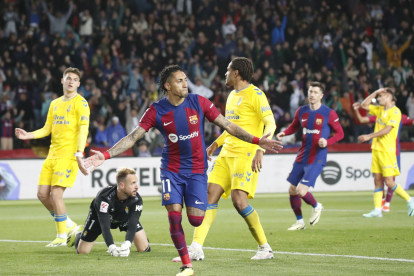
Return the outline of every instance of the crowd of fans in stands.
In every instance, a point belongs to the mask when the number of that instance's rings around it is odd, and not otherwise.
[[[224,75],[232,58],[239,56],[251,58],[256,70],[251,82],[266,93],[275,116],[279,130],[291,122],[297,108],[307,102],[307,88],[310,81],[320,81],[326,85],[324,103],[338,113],[345,135],[343,142],[355,142],[358,135],[372,131],[372,125],[358,125],[351,106],[354,101],[361,102],[367,94],[381,87],[390,87],[396,90],[397,105],[404,114],[414,117],[414,76],[413,72],[414,46],[411,40],[414,29],[414,0],[345,1],[325,0],[235,0],[229,1],[207,0],[196,1],[186,0],[169,1],[163,0],[83,0],[68,1],[18,0],[1,0],[0,11],[0,111],[2,144],[4,149],[13,138],[13,128],[18,127],[31,131],[42,127],[45,122],[50,102],[63,94],[60,82],[63,71],[68,67],[78,67],[82,72],[80,94],[88,100],[91,110],[89,143],[98,146],[111,146],[136,127],[142,114],[151,103],[163,97],[157,90],[158,74],[165,65],[178,64],[187,73],[189,90],[210,99],[224,115],[226,100],[231,88],[225,86]],[[159,131],[149,131],[134,149],[135,155],[149,156],[164,143]],[[220,135],[221,130],[208,123],[206,130],[208,144]],[[14,140],[14,149],[49,141],[26,143]],[[405,130],[401,138],[406,141],[413,137],[412,130]]]

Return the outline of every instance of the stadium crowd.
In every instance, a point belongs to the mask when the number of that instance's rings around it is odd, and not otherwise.
[[[231,89],[225,86],[224,75],[231,59],[238,56],[251,58],[255,67],[252,83],[266,93],[274,113],[279,130],[290,123],[297,108],[307,102],[307,88],[310,81],[320,81],[326,85],[324,103],[338,113],[345,135],[343,142],[356,142],[358,135],[371,132],[373,125],[359,125],[352,110],[352,102],[361,102],[368,94],[381,87],[390,87],[395,90],[397,97],[396,104],[403,114],[414,117],[414,77],[413,73],[414,45],[411,40],[414,29],[414,0],[381,1],[287,0],[238,0],[228,1],[206,0],[197,1],[185,0],[170,1],[160,0],[82,0],[68,1],[18,0],[1,0],[0,21],[0,109],[2,149],[29,147],[38,143],[48,144],[48,140],[32,141],[27,144],[13,137],[15,127],[33,130],[43,126],[52,100],[63,95],[60,80],[66,67],[78,67],[82,72],[80,94],[88,100],[91,110],[89,143],[96,146],[110,147],[137,126],[140,118],[150,104],[162,97],[157,90],[158,74],[165,65],[178,64],[187,72],[189,90],[210,99],[224,115],[227,96]],[[158,130],[152,130],[133,148],[136,156],[151,156],[164,142]],[[209,123],[206,128],[207,144],[220,135],[220,130]],[[404,129],[401,136],[402,141],[414,140],[412,130]],[[295,138],[287,142],[295,143]]]

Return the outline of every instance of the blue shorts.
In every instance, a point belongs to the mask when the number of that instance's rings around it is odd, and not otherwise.
[[[314,188],[317,177],[319,176],[323,169],[324,165],[314,164],[303,164],[296,162],[294,162],[293,167],[287,179],[288,182],[295,186],[296,186],[300,183],[307,186],[312,187]]]
[[[401,166],[400,162],[401,164],[400,159],[400,155],[395,156],[397,157],[398,168],[399,168],[401,174]]]
[[[161,170],[162,194],[162,205],[179,204],[183,205],[183,198],[187,207],[189,206],[197,208],[206,211],[208,203],[207,198],[207,174],[192,174],[176,173],[165,170]]]

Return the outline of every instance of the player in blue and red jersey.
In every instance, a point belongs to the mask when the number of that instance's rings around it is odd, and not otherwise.
[[[400,135],[402,127],[403,126],[413,126],[414,124],[414,120],[410,118],[404,114],[401,114],[401,120],[398,132],[396,143],[396,151],[397,161],[400,172],[401,172],[400,155],[401,148],[400,141]],[[372,116],[364,117],[357,111],[360,109],[361,105],[360,103],[354,103],[353,106],[358,122],[362,124],[366,124],[370,123],[375,124],[377,119],[376,116]],[[388,195],[383,194],[382,207],[382,211],[385,212],[389,212],[390,210],[390,204],[394,191],[391,190],[393,189],[388,189],[387,194]],[[383,189],[385,185],[383,182]],[[394,180],[395,182],[395,178],[394,176]]]
[[[305,225],[302,214],[301,207],[301,198],[308,204],[313,207],[312,214],[310,220],[310,225],[314,226],[319,220],[323,207],[321,203],[318,203],[310,192],[308,192],[310,187],[314,187],[317,178],[322,171],[326,163],[327,151],[327,146],[335,143],[343,138],[344,134],[337,115],[335,111],[327,107],[321,103],[323,96],[324,86],[318,82],[311,82],[308,92],[309,105],[299,107],[292,123],[285,131],[278,133],[277,138],[279,139],[284,136],[294,134],[301,126],[303,130],[303,137],[302,144],[287,180],[291,184],[289,188],[290,200],[291,206],[298,221],[287,230],[296,230],[305,229]],[[331,131],[336,133],[333,137],[329,138]]]
[[[248,133],[240,127],[224,118],[210,101],[198,95],[188,94],[187,78],[178,65],[172,65],[165,68],[160,74],[159,90],[169,95],[168,96],[151,105],[141,119],[139,126],[105,153],[90,151],[96,154],[85,161],[85,167],[92,167],[92,171],[107,159],[117,156],[133,146],[150,128],[155,127],[164,135],[165,146],[162,153],[161,166],[161,177],[163,189],[162,205],[167,208],[171,237],[182,261],[181,271],[178,275],[193,275],[194,273],[189,256],[181,223],[182,217],[182,208],[184,201],[187,209],[187,214],[190,224],[196,227],[202,224],[207,206],[207,178],[206,171],[208,167],[204,136],[204,118],[225,129],[230,134],[244,141],[258,145],[267,150],[274,151],[282,148],[281,143],[267,139],[269,133],[260,139]]]

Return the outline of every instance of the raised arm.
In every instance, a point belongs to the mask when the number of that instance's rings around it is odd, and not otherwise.
[[[230,134],[238,138],[239,139],[249,143],[256,144],[265,149],[274,152],[283,148],[281,142],[267,139],[270,135],[270,133],[266,134],[261,138],[256,137],[247,132],[243,129],[237,125],[228,121],[225,117],[220,114],[213,122],[215,125],[219,126],[224,129]]]
[[[353,109],[356,116],[359,122],[359,123],[363,124],[367,124],[371,121],[370,120],[368,117],[364,117],[360,114],[359,109],[361,106],[361,104],[359,103],[354,103],[353,105]]]
[[[383,88],[381,88],[377,90],[370,95],[362,102],[361,107],[362,108],[369,111],[369,107],[372,101],[376,96],[382,92],[385,92],[385,89]]]

